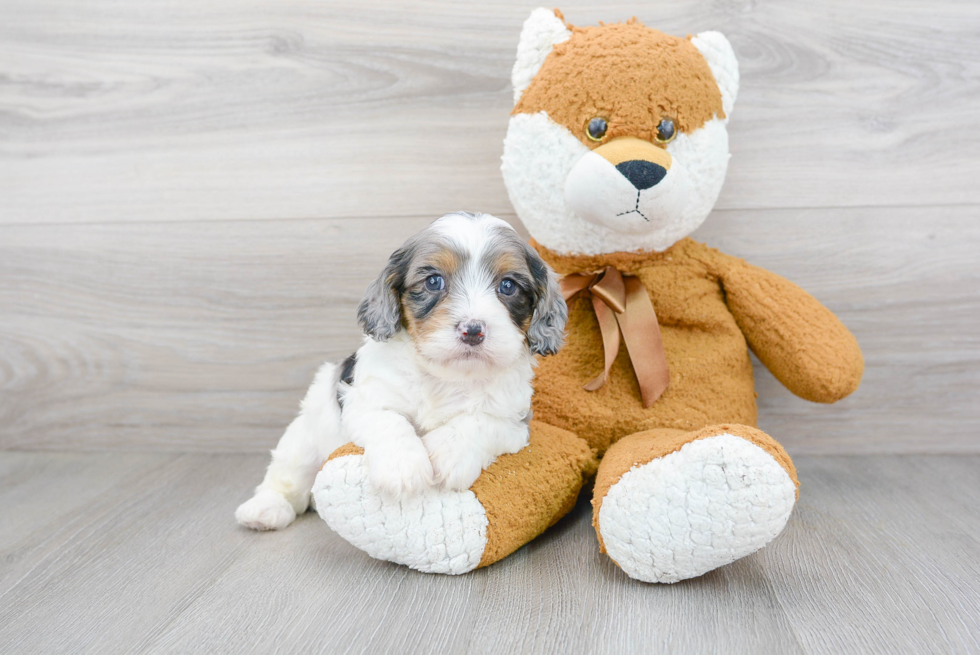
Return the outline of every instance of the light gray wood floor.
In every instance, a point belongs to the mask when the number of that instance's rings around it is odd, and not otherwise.
[[[342,541],[312,512],[279,533],[253,533],[236,526],[231,513],[266,464],[259,455],[99,453],[0,453],[0,652],[7,653],[416,653],[803,653],[964,653],[980,651],[980,456],[800,456],[801,498],[785,532],[763,551],[698,579],[667,587],[628,580],[597,548],[587,501],[543,536],[495,566],[459,577],[428,575],[371,559]]]

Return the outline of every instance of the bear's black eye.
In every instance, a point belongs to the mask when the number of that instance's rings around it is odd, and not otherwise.
[[[601,141],[607,132],[608,125],[606,119],[600,117],[596,117],[591,119],[587,122],[585,131],[588,138],[593,141]]]
[[[445,287],[445,279],[440,275],[430,275],[425,281],[425,286],[428,291],[433,292],[442,291]]]
[[[518,288],[516,283],[512,280],[508,278],[504,278],[500,283],[498,290],[499,293],[505,296],[511,296],[516,292]]]
[[[655,138],[657,142],[664,144],[671,142],[676,137],[676,128],[673,120],[665,117],[661,119],[657,127],[657,134]]]

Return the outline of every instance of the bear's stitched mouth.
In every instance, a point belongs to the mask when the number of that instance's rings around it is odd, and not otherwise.
[[[638,190],[637,192],[636,201],[634,209],[623,212],[616,214],[617,217],[627,215],[632,213],[636,213],[640,215],[645,221],[650,222],[650,221],[639,209],[640,196],[642,191]]]

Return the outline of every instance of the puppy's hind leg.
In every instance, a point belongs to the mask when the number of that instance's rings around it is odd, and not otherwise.
[[[302,403],[301,412],[288,427],[272,453],[272,460],[261,483],[256,489],[253,497],[238,507],[235,514],[237,521],[244,526],[257,530],[278,530],[286,527],[308,508],[313,481],[329,454],[344,443],[340,428],[340,408],[336,397],[340,373],[336,365],[327,363],[320,368]]]

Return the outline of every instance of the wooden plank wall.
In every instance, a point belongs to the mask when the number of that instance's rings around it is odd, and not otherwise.
[[[360,341],[352,309],[391,249],[431,219],[454,208],[487,211],[516,222],[497,168],[510,105],[509,73],[521,24],[536,3],[229,0],[118,3],[110,0],[0,0],[0,448],[246,451],[272,447],[320,360],[346,355]],[[980,452],[980,183],[980,8],[967,1],[681,2],[562,4],[568,21],[582,24],[638,18],[675,35],[715,28],[728,34],[741,61],[742,87],[731,123],[732,166],[717,209],[695,237],[793,279],[834,309],[857,334],[868,360],[864,385],[854,396],[830,408],[795,399],[758,366],[761,423],[794,453]]]

